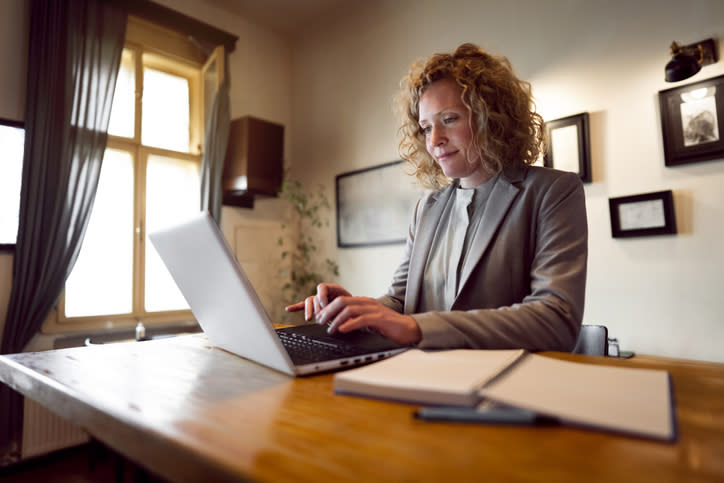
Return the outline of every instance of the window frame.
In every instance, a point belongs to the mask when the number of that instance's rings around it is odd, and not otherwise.
[[[60,296],[54,317],[48,317],[41,330],[47,334],[91,330],[134,327],[139,321],[149,326],[195,321],[191,309],[159,312],[146,312],[144,305],[146,275],[145,270],[146,232],[145,222],[146,178],[147,161],[151,154],[195,162],[201,168],[204,129],[203,120],[203,64],[173,52],[168,53],[156,47],[152,37],[126,40],[123,47],[134,52],[135,86],[135,114],[133,137],[129,138],[109,134],[106,149],[115,149],[129,152],[134,161],[134,226],[132,308],[132,313],[71,317],[65,317],[65,290]],[[142,118],[143,72],[144,66],[186,78],[189,84],[189,148],[187,153],[142,145]],[[162,28],[153,25],[153,33],[157,36]]]
[[[18,128],[22,129],[25,137],[25,125],[24,121],[20,121],[3,118],[0,118],[0,125],[9,127]],[[14,253],[16,248],[16,243],[0,243],[0,253]],[[19,181],[22,186],[22,175]]]

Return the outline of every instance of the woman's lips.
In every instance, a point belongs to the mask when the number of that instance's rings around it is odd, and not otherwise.
[[[457,151],[454,151],[443,153],[437,156],[437,160],[440,161],[442,161],[457,153],[459,151],[455,150]]]

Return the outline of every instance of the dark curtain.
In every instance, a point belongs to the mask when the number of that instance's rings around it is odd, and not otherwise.
[[[205,149],[203,155],[201,171],[201,210],[209,212],[219,225],[221,220],[222,194],[222,187],[221,183],[230,127],[230,105],[228,59],[228,55],[224,60],[225,71],[222,83],[215,93],[210,114],[205,127]]]
[[[13,283],[0,350],[3,354],[20,352],[38,330],[57,301],[78,254],[93,204],[105,148],[113,96],[125,35],[127,16],[125,11],[103,0],[32,0],[30,6],[30,26],[25,123],[25,147],[18,232],[13,269]],[[5,463],[19,459],[21,446],[23,397],[1,384],[0,389],[0,457]]]

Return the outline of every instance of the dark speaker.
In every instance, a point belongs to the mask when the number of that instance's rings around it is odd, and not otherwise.
[[[276,196],[281,187],[283,176],[284,126],[249,116],[245,116],[231,121],[229,138],[222,179],[222,185],[224,192],[224,204],[238,206],[253,207],[253,197],[258,196]]]

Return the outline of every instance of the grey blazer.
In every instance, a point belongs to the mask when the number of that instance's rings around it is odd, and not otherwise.
[[[587,260],[587,220],[583,185],[577,175],[548,168],[526,167],[504,169],[492,190],[460,279],[460,291],[450,310],[418,313],[418,302],[425,268],[440,216],[458,182],[425,196],[418,201],[408,235],[403,259],[386,294],[378,300],[386,306],[415,318],[423,332],[419,348],[461,348],[550,350],[571,351],[575,343],[583,317]]]

